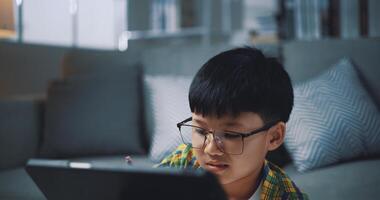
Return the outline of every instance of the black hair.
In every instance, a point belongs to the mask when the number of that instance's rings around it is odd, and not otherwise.
[[[195,76],[191,84],[189,94],[189,102],[191,111],[204,116],[214,116],[221,117],[224,115],[238,116],[241,112],[253,112],[258,114],[265,123],[276,121],[280,121],[287,122],[293,106],[293,89],[290,78],[280,63],[274,58],[267,57],[258,49],[251,47],[242,47],[223,52],[213,57],[204,64]]]

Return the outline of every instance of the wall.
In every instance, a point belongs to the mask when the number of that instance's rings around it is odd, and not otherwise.
[[[0,0],[0,29],[14,30],[15,27],[14,26],[13,4],[13,0]]]
[[[71,45],[73,41],[72,26],[71,16],[69,12],[70,5],[68,0],[35,0],[31,1],[23,1],[23,38],[25,42],[36,43],[48,44],[61,45]]]
[[[23,8],[23,31],[24,41],[30,43],[48,44],[52,45],[71,46],[74,44],[84,48],[92,48],[115,49],[117,46],[118,37],[125,28],[125,21],[126,5],[125,1],[121,0],[103,1],[105,0],[80,0],[76,6],[70,0],[35,0],[33,1],[24,1]],[[78,13],[75,15],[72,13]]]

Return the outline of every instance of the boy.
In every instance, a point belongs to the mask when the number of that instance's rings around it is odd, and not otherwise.
[[[195,76],[190,87],[189,96],[190,109],[192,113],[191,117],[177,124],[184,144],[180,145],[175,151],[161,162],[158,166],[203,168],[216,175],[230,199],[307,199],[306,195],[300,191],[281,169],[265,160],[266,152],[274,150],[283,143],[288,119],[293,106],[293,90],[290,79],[282,65],[272,58],[266,58],[259,49],[246,47],[234,49],[220,53],[205,63]]]

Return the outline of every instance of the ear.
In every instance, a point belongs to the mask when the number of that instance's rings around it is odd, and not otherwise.
[[[278,123],[268,130],[269,141],[268,142],[268,150],[271,151],[275,150],[276,149],[283,143],[285,135],[286,127],[285,123],[284,122],[280,122]]]

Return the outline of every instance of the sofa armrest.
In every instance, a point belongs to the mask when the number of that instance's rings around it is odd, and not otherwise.
[[[42,129],[43,102],[40,98],[30,97],[2,98],[0,100],[0,169],[21,166],[25,164],[28,159],[36,155],[40,141]]]

